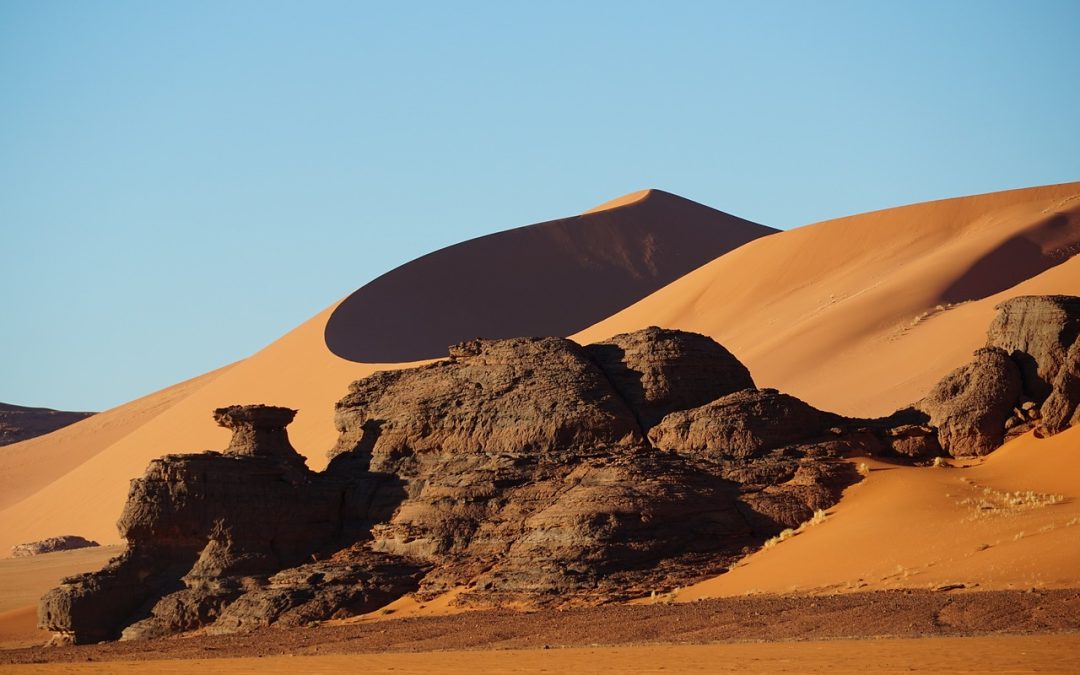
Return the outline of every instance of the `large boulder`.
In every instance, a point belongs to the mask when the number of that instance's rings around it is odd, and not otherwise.
[[[1080,423],[1080,339],[1073,342],[1064,359],[1059,365],[1050,394],[1042,405],[1040,411],[1041,425],[1044,431],[1050,434],[1057,433]]]
[[[683,331],[650,327],[643,330],[617,335],[603,342],[592,344],[586,347],[587,354],[603,371],[618,393],[631,408],[646,432],[670,412],[697,407],[728,394],[745,389],[753,389],[755,385],[747,368],[726,349],[709,337]]]
[[[1021,296],[1010,299],[996,306],[998,313],[988,329],[987,347],[1002,349],[1017,362],[1021,369],[1025,395],[1038,402],[1046,400],[1054,389],[1059,370],[1068,362],[1068,353],[1080,334],[1080,297],[1056,295],[1041,296]]]
[[[926,397],[915,404],[915,408],[927,414],[930,424],[937,428],[937,434],[941,447],[952,456],[957,457],[985,455],[1000,446],[1004,441],[1006,421],[1011,417],[1023,394],[1023,386],[1020,369],[1004,350],[997,348],[984,348],[976,351],[972,361],[953,371],[939,382]]]
[[[760,455],[766,451],[822,438],[843,419],[838,416],[818,410],[796,398],[773,389],[748,389],[725,396],[699,407],[670,414],[649,431],[649,439],[655,447],[689,456],[713,459],[747,459]]]

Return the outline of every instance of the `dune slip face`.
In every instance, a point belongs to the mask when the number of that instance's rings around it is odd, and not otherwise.
[[[129,548],[102,571],[69,579],[40,602],[41,623],[64,642],[151,638],[196,630],[212,633],[242,632],[266,626],[295,626],[369,613],[411,592],[422,601],[455,591],[455,604],[466,607],[569,607],[664,594],[724,571],[752,551],[821,517],[861,475],[847,456],[874,456],[902,463],[983,456],[1022,433],[1049,435],[1074,425],[1078,406],[1080,298],[1038,295],[1005,302],[973,360],[945,377],[927,396],[883,419],[850,418],[819,410],[788,394],[756,387],[750,373],[727,349],[705,336],[653,327],[583,347],[563,337],[472,340],[451,347],[448,359],[419,367],[380,372],[355,382],[335,409],[340,435],[325,472],[312,472],[291,445],[285,430],[296,411],[271,406],[237,406],[214,411],[216,421],[234,432],[225,452],[164,456],[135,481],[119,523]]]

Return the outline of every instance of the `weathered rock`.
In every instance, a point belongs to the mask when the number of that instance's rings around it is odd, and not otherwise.
[[[729,351],[708,337],[683,331],[650,327],[643,330],[617,335],[604,342],[592,344],[586,347],[587,354],[603,371],[618,393],[634,412],[645,432],[671,412],[697,407],[728,394],[755,387],[749,372]]]
[[[416,589],[421,598],[464,587],[459,601],[475,605],[596,603],[631,597],[716,575],[766,538],[806,521],[838,500],[843,489],[860,478],[846,456],[878,453],[921,463],[944,452],[959,456],[989,453],[1008,437],[1040,423],[1053,431],[1076,422],[1078,347],[1068,341],[1076,303],[1062,298],[1010,304],[990,338],[1012,347],[981,349],[970,363],[950,374],[916,405],[877,420],[846,419],[774,390],[756,390],[748,372],[724,348],[701,336],[651,327],[584,348],[562,337],[474,340],[451,347],[448,361],[377,374],[354,383],[335,409],[339,437],[326,472],[312,473],[289,443],[285,429],[295,411],[258,405],[219,409],[214,417],[235,432],[226,452],[167,456],[151,463],[144,476],[134,482],[119,524],[129,548],[99,573],[72,578],[42,598],[41,624],[74,641],[148,638],[186,631],[229,632],[276,624],[293,625],[367,612]],[[1048,329],[1029,313],[1043,313],[1056,328]],[[1040,377],[1047,385],[1041,399],[1035,394]]]
[[[1000,446],[1004,439],[1006,422],[1012,415],[1023,393],[1023,384],[1018,366],[1003,349],[996,348],[984,348],[975,352],[974,359],[968,364],[955,370],[940,381],[928,395],[915,404],[915,408],[927,414],[931,425],[937,428],[937,436],[942,448],[954,457],[985,455]]]
[[[752,458],[768,450],[824,438],[829,435],[829,429],[842,421],[841,417],[815,409],[799,399],[771,389],[750,389],[734,393],[694,409],[671,413],[649,431],[649,439],[655,447],[689,456],[715,460]]]
[[[11,549],[11,557],[26,557],[53,552],[100,546],[98,542],[86,539],[80,536],[72,535],[56,536],[37,541],[16,545]]]
[[[1080,297],[1056,295],[1015,297],[996,306],[998,313],[988,330],[987,347],[999,347],[1012,357],[1021,368],[1025,394],[1033,400],[1041,402],[1047,399],[1054,387],[1060,369],[1066,364],[1068,352],[1080,334]]]
[[[72,578],[43,598],[39,610],[40,625],[82,642],[113,638],[134,622],[128,636],[147,637],[193,629],[213,620],[224,606],[244,593],[243,577],[264,576],[309,560],[312,554],[337,539],[340,529],[340,505],[345,486],[308,470],[301,456],[289,445],[284,427],[296,411],[255,405],[216,410],[215,419],[235,432],[226,454],[211,452],[188,455],[169,455],[151,462],[143,478],[134,480],[118,526],[129,548],[99,573]]]
[[[1080,423],[1080,340],[1076,340],[1072,344],[1058,368],[1053,381],[1052,391],[1033,418],[1041,421],[1042,428],[1049,434],[1055,434]]]

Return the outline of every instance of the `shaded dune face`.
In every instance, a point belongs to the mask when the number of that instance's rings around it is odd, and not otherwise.
[[[445,353],[446,345],[477,337],[493,339],[529,335],[570,335],[626,307],[715,258],[775,230],[654,189],[627,196],[579,216],[546,222],[486,236],[433,252],[375,279],[345,299],[331,316],[325,328],[326,345],[336,356],[359,363],[394,363],[436,358]]]

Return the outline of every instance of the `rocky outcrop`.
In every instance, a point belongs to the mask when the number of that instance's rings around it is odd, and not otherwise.
[[[713,576],[784,528],[794,528],[835,503],[844,488],[859,479],[849,456],[878,455],[923,463],[944,453],[960,456],[985,454],[1021,430],[1041,425],[1046,434],[1076,419],[1076,341],[1062,347],[1060,362],[1045,364],[1068,339],[1065,327],[1043,340],[1024,333],[1048,328],[1024,315],[1025,308],[1073,319],[1071,299],[1012,304],[991,340],[1011,345],[984,348],[914,405],[882,419],[848,419],[772,389],[757,389],[745,368],[725,349],[703,335],[650,328],[584,347],[564,338],[473,340],[451,347],[448,359],[420,367],[378,373],[352,384],[335,411],[339,438],[326,471],[313,474],[289,443],[285,428],[295,411],[258,405],[215,410],[215,419],[235,432],[226,451],[167,456],[151,463],[144,477],[135,480],[119,524],[129,548],[100,572],[69,579],[41,600],[41,624],[72,641],[145,638],[193,630],[230,633],[273,624],[294,625],[368,612],[410,591],[425,599],[453,589],[464,605],[556,606],[597,603],[639,596]],[[1036,377],[1050,384],[1040,399],[1037,394]]]
[[[11,444],[46,434],[84,419],[94,414],[90,412],[72,412],[41,408],[33,408],[0,403],[0,446]]]
[[[213,414],[219,423],[234,430],[233,439],[225,453],[171,455],[152,461],[143,477],[134,480],[118,526],[129,546],[101,572],[74,577],[41,598],[39,622],[70,641],[89,642],[118,637],[146,638],[193,629],[216,621],[226,607],[253,593],[273,596],[276,572],[311,562],[337,546],[341,528],[340,507],[347,485],[308,470],[302,458],[290,445],[284,428],[296,411],[265,406],[221,408]],[[365,577],[370,593],[355,589],[347,605],[363,608],[362,598],[369,596],[369,610],[388,600],[382,589],[389,584],[400,594],[410,589],[408,580],[416,568],[403,563],[390,575],[391,583]],[[306,584],[334,586],[342,576],[349,577],[351,560],[324,563],[332,569],[312,569],[304,579]],[[274,600],[282,614],[327,593],[299,591]],[[274,617],[244,618],[239,608],[228,615],[239,625],[273,622]],[[387,564],[370,571],[384,576]]]
[[[33,556],[53,552],[100,546],[98,542],[86,539],[80,536],[72,535],[56,536],[37,541],[17,545],[12,547],[11,554],[13,558]]]

